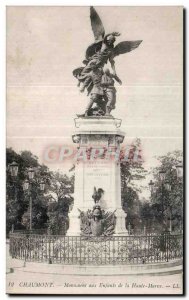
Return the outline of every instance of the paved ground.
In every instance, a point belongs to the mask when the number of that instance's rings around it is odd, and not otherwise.
[[[169,275],[163,276],[150,276],[148,275],[136,276],[121,275],[123,276],[111,275],[111,268],[108,276],[94,276],[84,275],[80,276],[76,275],[50,274],[49,271],[50,265],[46,266],[43,264],[30,264],[29,266],[23,267],[23,261],[12,259],[9,255],[7,246],[7,292],[12,293],[31,293],[29,294],[40,293],[46,294],[50,293],[53,294],[57,293],[64,294],[80,294],[84,293],[89,294],[94,294],[98,293],[103,294],[174,294],[182,294],[182,274]],[[53,270],[56,270],[56,266],[52,265]],[[114,267],[112,265],[112,272]]]

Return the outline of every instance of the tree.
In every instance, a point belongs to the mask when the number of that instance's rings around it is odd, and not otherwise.
[[[141,143],[140,139],[136,139],[131,147],[126,161],[121,161],[120,165],[121,171],[121,193],[123,210],[127,213],[127,228],[129,223],[134,227],[139,227],[140,225],[139,211],[140,203],[138,194],[141,190],[139,185],[135,183],[138,182],[142,179],[145,178],[146,172],[142,165],[143,163],[141,155]],[[135,156],[137,152],[137,157]]]
[[[60,174],[59,172],[56,172],[52,174],[51,181],[51,191],[53,191],[56,196],[56,202],[50,204],[49,206],[48,213],[49,217],[48,226],[49,229],[52,234],[61,234],[65,235],[69,226],[69,220],[68,215],[70,207],[73,203],[73,196],[72,196],[74,189],[74,176],[68,177],[68,176],[64,174]]]
[[[180,224],[182,223],[183,219],[183,181],[177,178],[176,167],[179,163],[183,156],[181,151],[173,151],[175,152],[170,152],[166,155],[158,157],[159,162],[160,162],[159,166],[153,169],[152,172],[155,182],[154,183],[155,190],[151,197],[151,201],[155,206],[158,217],[163,222],[166,227],[169,220],[173,220],[173,226],[175,229],[180,228]],[[166,178],[163,183],[160,179],[159,174],[160,170],[166,172]],[[165,182],[167,182],[167,180],[171,187],[170,191],[166,190]]]
[[[127,213],[126,224],[127,229],[129,224],[130,224],[133,229],[134,232],[136,232],[141,229],[141,221],[139,211],[140,213],[140,206],[141,204],[139,200],[138,192],[137,192],[132,188],[128,186],[126,191],[125,196],[124,194],[126,200],[124,202],[123,210]]]
[[[69,206],[73,199],[71,195],[73,192],[73,183],[74,179],[73,176],[70,178],[57,172],[50,172],[47,166],[38,164],[38,158],[29,151],[24,151],[19,154],[9,147],[7,150],[7,180],[6,184],[7,196],[6,206],[7,216],[7,223],[6,230],[8,234],[13,225],[15,229],[23,229],[28,227],[28,221],[25,217],[25,222],[23,222],[23,216],[27,215],[29,208],[29,195],[28,191],[23,192],[23,183],[27,176],[27,169],[30,167],[34,168],[35,174],[31,187],[32,201],[32,224],[34,229],[43,228],[47,228],[49,216],[48,215],[48,206],[50,194],[53,193],[58,197],[54,200],[59,203],[58,210],[65,215],[68,215]],[[18,162],[19,168],[18,176],[14,180],[11,176],[8,165],[14,161]],[[39,182],[45,181],[45,189],[44,193],[40,191]]]
[[[148,228],[152,226],[153,220],[153,212],[152,208],[151,203],[150,203],[146,201],[142,203],[141,202],[140,211],[140,215],[142,222],[143,226],[146,226]]]
[[[51,190],[56,194],[57,200],[58,201],[62,200],[60,199],[65,199],[65,202],[68,202],[69,206],[72,203],[73,199],[72,195],[74,191],[74,176],[69,177],[65,174],[62,174],[58,172],[53,172],[55,173],[51,173]]]
[[[6,228],[7,234],[11,230],[12,225],[16,229],[23,228],[22,220],[22,216],[27,209],[29,204],[25,196],[22,185],[23,181],[26,177],[26,169],[30,166],[35,167],[35,168],[39,166],[36,155],[34,157],[30,151],[24,151],[20,153],[22,154],[17,154],[12,148],[8,148],[7,151],[6,163],[7,165],[6,173],[7,177],[6,186],[7,195],[6,204],[7,220],[7,224]],[[11,177],[8,165],[14,161],[18,162],[19,170],[18,175],[15,179]]]

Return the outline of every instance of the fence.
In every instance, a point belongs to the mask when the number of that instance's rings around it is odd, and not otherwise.
[[[113,264],[111,265],[126,264],[143,264],[161,262],[177,259],[182,257],[182,251],[183,247],[182,242],[182,235],[172,235],[168,234],[152,236],[119,236],[92,238],[88,239],[78,236],[64,236],[29,234],[19,233],[10,233],[10,254],[13,258],[22,259],[26,261],[39,262],[46,262],[55,264],[59,264],[104,265]]]

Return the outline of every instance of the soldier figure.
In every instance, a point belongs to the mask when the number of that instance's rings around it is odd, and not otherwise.
[[[92,71],[86,74],[82,74],[84,81],[82,88],[80,90],[82,93],[88,85],[92,83],[93,87],[90,93],[90,101],[86,108],[85,112],[85,116],[86,116],[90,115],[90,111],[94,103],[96,103],[103,114],[105,109],[105,102],[103,99],[104,92],[102,86],[101,87],[101,82],[103,74],[103,70],[101,67],[101,66],[95,64],[92,68]]]
[[[121,85],[122,83],[118,76],[111,73],[110,72],[109,68],[105,69],[104,74],[102,77],[101,85],[103,89],[104,94],[103,96],[106,103],[106,111],[105,115],[108,116],[109,116],[112,109],[115,109],[116,97],[116,90],[114,86],[114,79]]]
[[[76,77],[78,81],[78,86],[80,86],[80,91],[83,92],[87,87],[88,95],[90,95],[90,101],[86,109],[85,114],[77,116],[81,117],[88,116],[110,116],[111,110],[115,108],[116,96],[116,90],[114,87],[114,80],[118,81],[121,85],[121,82],[116,73],[115,67],[115,63],[114,59],[118,56],[129,52],[139,47],[142,41],[143,40],[129,41],[123,41],[115,44],[116,38],[120,36],[120,32],[113,32],[109,34],[106,34],[103,24],[98,14],[92,6],[90,9],[90,15],[91,25],[94,36],[94,41],[87,49],[85,54],[85,58],[83,62],[84,66],[75,69],[73,72],[74,77]],[[102,68],[109,62],[110,63],[113,73],[112,75],[107,68],[104,75],[102,79]],[[92,108],[94,102],[97,106]],[[101,85],[101,78],[103,83]]]

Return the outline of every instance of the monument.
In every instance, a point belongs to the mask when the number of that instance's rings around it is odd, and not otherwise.
[[[85,58],[83,62],[84,66],[78,68],[73,71],[73,75],[76,77],[81,92],[87,91],[89,98],[89,102],[83,114],[77,115],[75,122],[75,131],[72,137],[74,143],[78,143],[78,154],[75,166],[75,180],[74,203],[73,208],[69,215],[70,222],[67,236],[76,236],[81,235],[88,236],[127,235],[126,224],[126,213],[122,210],[121,195],[121,180],[119,155],[120,151],[120,145],[124,139],[125,133],[120,130],[121,120],[115,118],[111,115],[111,111],[115,109],[116,99],[116,93],[115,82],[122,84],[122,83],[116,72],[114,57],[131,51],[138,47],[142,41],[123,41],[114,46],[115,40],[121,34],[117,32],[106,34],[101,20],[95,9],[91,6],[90,11],[90,15],[92,30],[94,34],[95,41],[87,48]],[[113,71],[111,71],[105,66],[109,62]]]

